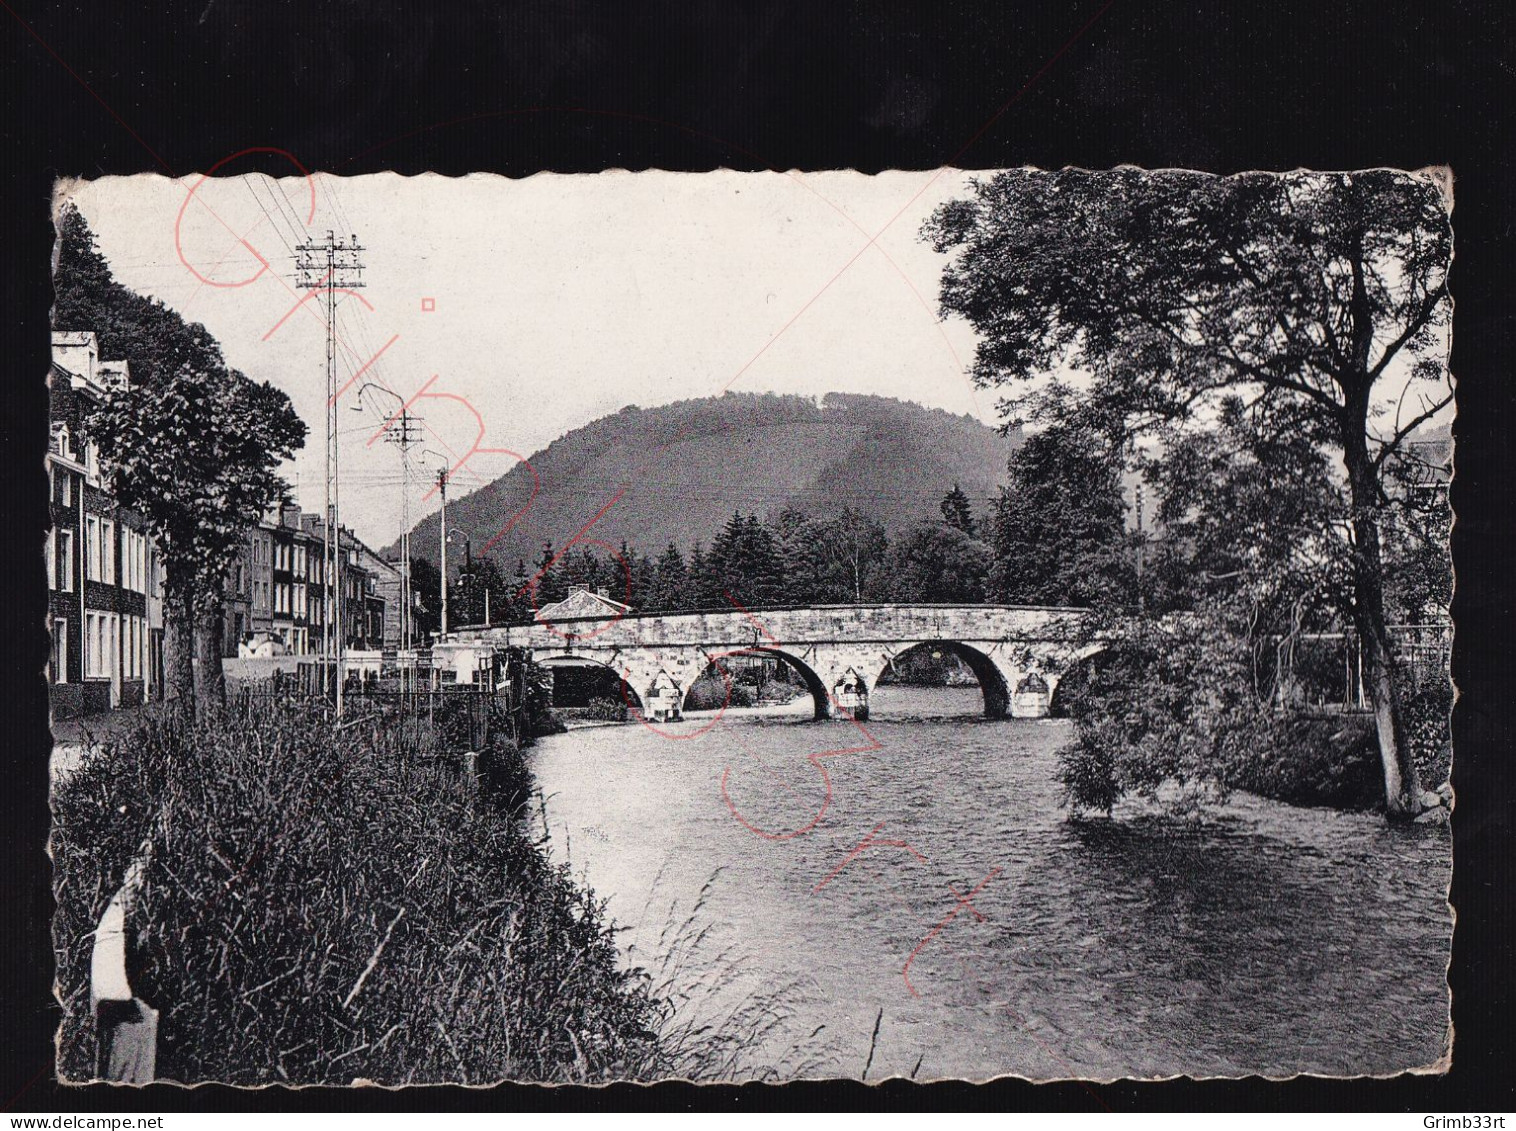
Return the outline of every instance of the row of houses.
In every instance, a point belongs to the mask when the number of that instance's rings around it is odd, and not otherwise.
[[[227,580],[224,635],[228,655],[251,652],[258,654],[314,655],[321,653],[329,620],[333,617],[336,592],[328,583],[327,536],[323,518],[286,503],[274,509],[248,536]],[[341,528],[338,567],[341,589],[343,639],[349,650],[371,650],[399,647],[401,575],[399,563],[380,556],[345,527]]]
[[[53,333],[53,354],[48,376],[51,434],[46,460],[50,494],[51,529],[46,544],[50,636],[49,677],[53,718],[67,719],[162,698],[164,682],[163,568],[143,516],[115,499],[86,427],[91,410],[131,377],[128,362],[101,359],[96,335],[89,331]],[[323,552],[326,541],[322,517],[282,503],[249,532],[225,584],[225,653],[229,658],[258,651],[298,656],[320,654],[335,596]],[[343,634],[348,650],[395,648],[400,644],[401,569],[342,528],[337,574],[343,597]]]

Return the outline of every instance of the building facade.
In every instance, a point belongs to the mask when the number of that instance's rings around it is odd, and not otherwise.
[[[328,618],[333,616],[334,594],[328,580],[326,529],[320,515],[303,512],[291,503],[280,503],[247,536],[226,581],[226,655],[271,654],[314,656],[323,652]],[[343,599],[342,615],[344,644],[349,649],[380,648],[388,612],[385,595],[375,571],[383,563],[344,527],[341,533],[340,573]]]
[[[98,448],[88,435],[89,414],[116,388],[126,386],[131,378],[126,362],[102,361],[93,331],[54,333],[53,360],[48,376],[51,435],[46,461],[49,479],[51,526],[46,545],[48,583],[50,704],[54,719],[64,719],[142,703],[161,696],[163,633],[162,571],[143,516],[117,502],[101,469]]]
[[[403,646],[403,581],[401,563],[384,558],[365,544],[355,539],[358,565],[366,574],[367,598],[371,617],[377,607],[378,623],[369,625],[369,638],[378,642],[371,646],[386,649],[397,649]]]

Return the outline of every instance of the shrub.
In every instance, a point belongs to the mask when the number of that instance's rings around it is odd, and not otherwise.
[[[1105,810],[1129,792],[1155,800],[1163,786],[1169,805],[1187,809],[1204,800],[1223,800],[1237,788],[1296,805],[1367,809],[1383,803],[1383,778],[1371,721],[1356,717],[1328,717],[1278,709],[1258,698],[1245,642],[1199,620],[1162,628],[1143,626],[1106,655],[1070,675],[1068,687],[1059,686],[1058,706],[1076,719],[1075,738],[1059,756],[1066,803],[1074,810]],[[1421,712],[1429,719],[1444,718],[1430,705]]]
[[[1247,757],[1259,711],[1250,693],[1247,666],[1231,640],[1200,625],[1142,625],[1089,667],[1059,703],[1076,718],[1076,739],[1060,753],[1059,780],[1064,784],[1064,803],[1074,811],[1109,810],[1116,800],[1129,793],[1156,800],[1161,786],[1177,786],[1177,805],[1188,809],[1203,799],[1224,800],[1233,785],[1236,764]]]
[[[1372,721],[1361,717],[1322,718],[1297,715],[1282,715],[1260,720],[1252,756],[1240,764],[1235,775],[1235,785],[1254,793],[1297,806],[1328,806],[1347,809],[1370,809],[1382,804],[1384,789],[1381,764]]]
[[[527,734],[531,737],[540,737],[553,734],[563,733],[566,729],[563,723],[552,711],[552,674],[545,666],[530,663],[526,670],[526,683],[524,700]]]
[[[1408,693],[1402,702],[1406,729],[1423,788],[1432,789],[1449,780],[1452,756],[1450,722],[1453,694],[1451,684],[1444,680],[1433,680]]]
[[[725,705],[733,707],[751,707],[754,703],[753,693],[749,686],[733,680],[729,692],[727,682],[717,675],[703,675],[693,682],[686,696],[684,709],[692,711],[718,710]]]
[[[628,715],[627,703],[622,699],[607,696],[593,697],[588,703],[585,716],[590,719],[606,721],[625,721]]]

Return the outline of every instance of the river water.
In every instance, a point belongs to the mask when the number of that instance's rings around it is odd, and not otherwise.
[[[810,706],[698,716],[654,730],[637,723],[583,729],[543,740],[532,755],[554,848],[610,907],[627,957],[690,996],[686,1016],[718,1022],[746,1005],[775,1004],[783,1018],[745,1052],[745,1071],[772,1068],[784,1077],[861,1076],[873,1050],[867,1078],[1120,1077],[1387,1073],[1436,1061],[1445,1050],[1448,998],[1450,837],[1439,827],[1390,828],[1378,816],[1291,807],[1245,795],[1193,822],[1118,806],[1115,820],[1069,821],[1060,806],[1055,754],[1071,733],[1065,720],[982,720],[977,689],[880,688],[869,724],[805,722]]]

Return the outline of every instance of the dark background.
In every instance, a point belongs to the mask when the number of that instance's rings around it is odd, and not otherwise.
[[[7,405],[0,411],[7,535],[0,631],[5,663],[4,816],[1,820],[5,1001],[0,1049],[0,1109],[77,1111],[260,1108],[854,1107],[967,1106],[999,1109],[1334,1108],[1452,1112],[1511,1108],[1512,633],[1510,535],[1513,183],[1513,19],[1505,4],[1408,5],[1389,0],[1175,4],[1144,0],[977,3],[566,0],[440,1],[412,13],[374,0],[198,0],[172,5],[66,5],[0,0],[6,238],[2,250]],[[1453,166],[1455,192],[1456,564],[1455,858],[1454,1067],[1448,1076],[1350,1082],[1314,1080],[1103,1085],[790,1085],[783,1088],[429,1089],[409,1092],[60,1089],[52,1082],[51,905],[47,857],[44,581],[39,544],[47,521],[43,467],[52,178],[152,171],[186,175],[251,146],[280,146],[308,167],[342,174],[667,168],[913,168],[1138,164],[1211,170]],[[241,160],[226,171],[289,172],[282,159]]]

